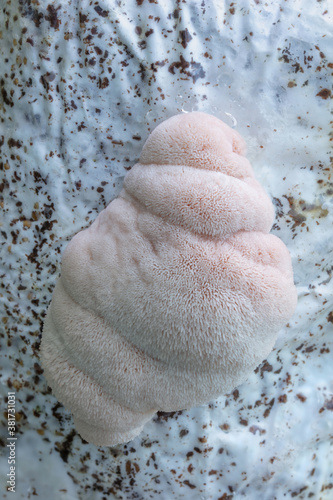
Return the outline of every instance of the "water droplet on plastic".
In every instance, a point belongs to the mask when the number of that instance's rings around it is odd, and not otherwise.
[[[232,128],[236,127],[237,123],[237,120],[236,119],[231,113],[225,112],[225,116],[226,114],[231,121],[232,121],[232,125],[231,126]]]

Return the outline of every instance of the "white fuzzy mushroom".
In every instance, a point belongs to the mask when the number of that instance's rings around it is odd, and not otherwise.
[[[141,432],[145,423],[158,411],[179,410],[202,404],[231,390],[244,381],[272,349],[279,331],[293,314],[297,301],[289,252],[280,239],[269,233],[275,216],[272,203],[254,176],[251,166],[245,156],[245,143],[237,133],[215,117],[202,113],[189,113],[172,117],[158,126],[145,143],[140,160],[127,175],[120,195],[103,210],[91,226],[74,237],[64,252],[61,271],[45,321],[41,347],[41,358],[46,378],[55,395],[73,414],[77,430],[84,439],[97,445],[114,445],[129,441]]]

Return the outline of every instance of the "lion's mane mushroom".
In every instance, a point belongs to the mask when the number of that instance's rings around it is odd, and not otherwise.
[[[41,355],[45,376],[55,395],[73,414],[77,430],[84,439],[97,445],[114,445],[131,440],[141,432],[145,423],[158,411],[174,411],[200,405],[231,390],[244,381],[273,348],[278,332],[293,314],[297,301],[289,252],[279,238],[269,233],[275,215],[271,201],[255,178],[249,162],[244,155],[245,143],[237,133],[215,117],[202,113],[189,113],[172,117],[159,125],[145,143],[140,160],[126,176],[121,194],[104,209],[90,227],[78,233],[71,241],[64,252],[61,271],[44,324]]]

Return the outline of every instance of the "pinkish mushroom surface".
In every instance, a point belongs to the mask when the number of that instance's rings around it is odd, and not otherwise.
[[[203,404],[233,389],[244,381],[273,348],[278,333],[295,311],[297,298],[289,252],[281,240],[269,233],[274,219],[273,205],[262,187],[256,180],[251,166],[245,155],[245,143],[238,133],[216,118],[204,113],[194,112],[175,116],[160,124],[147,139],[139,161],[126,176],[121,194],[104,209],[90,227],[78,233],[68,245],[63,255],[61,271],[44,324],[41,351],[42,364],[46,378],[54,394],[73,414],[77,430],[84,439],[97,445],[114,445],[132,440],[157,411],[173,411]]]

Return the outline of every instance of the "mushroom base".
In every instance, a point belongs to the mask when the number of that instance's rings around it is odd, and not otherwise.
[[[123,444],[128,442],[132,440],[140,434],[143,430],[143,426],[123,432],[115,431],[108,429],[102,428],[88,423],[83,420],[74,417],[74,422],[76,429],[82,438],[88,442],[93,444],[97,446],[115,446],[119,444]]]

